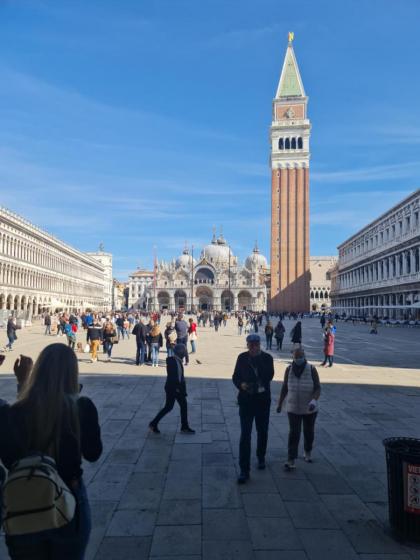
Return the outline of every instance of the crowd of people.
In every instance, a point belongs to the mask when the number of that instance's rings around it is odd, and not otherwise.
[[[0,402],[0,500],[3,504],[3,526],[9,554],[12,560],[24,559],[83,560],[89,539],[91,520],[88,496],[83,480],[82,459],[93,462],[98,460],[103,452],[98,411],[90,398],[81,395],[77,356],[73,345],[55,342],[43,348],[34,365],[31,357],[20,356],[13,365],[17,383],[17,399],[15,403]],[[251,461],[251,438],[254,420],[257,433],[257,468],[265,470],[271,402],[271,382],[274,376],[274,363],[272,354],[261,349],[261,337],[255,332],[246,336],[247,350],[238,356],[231,380],[237,389],[240,428],[238,484],[244,484],[250,479]],[[160,434],[159,422],[178,402],[181,419],[181,432],[189,436],[195,433],[188,420],[187,388],[184,369],[188,362],[187,341],[192,342],[190,335],[198,331],[193,318],[186,322],[181,314],[167,322],[164,336],[160,332],[161,317],[150,318],[148,323],[134,320],[131,335],[139,341],[138,356],[139,364],[150,348],[152,364],[156,364],[156,352],[163,344],[164,337],[167,345],[165,396],[165,405],[147,425],[154,436]],[[290,334],[295,343],[291,362],[286,369],[276,411],[281,414],[287,398],[286,410],[289,426],[286,471],[295,470],[301,431],[303,427],[305,461],[311,462],[321,385],[316,368],[308,362],[301,344],[302,332],[301,325],[298,321]],[[107,354],[112,341],[122,337],[127,317],[113,317],[81,317],[87,338],[95,349],[99,340],[103,341]],[[275,332],[267,318],[264,332],[271,339]],[[66,324],[76,324],[73,319],[64,317],[62,332],[66,333]],[[147,349],[142,345],[144,333],[148,333]],[[284,336],[284,327],[277,332]]]

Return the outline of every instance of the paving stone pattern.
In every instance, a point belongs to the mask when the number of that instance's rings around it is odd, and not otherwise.
[[[277,415],[273,398],[266,471],[252,470],[250,483],[237,486],[239,422],[234,388],[230,379],[231,369],[200,375],[192,368],[186,369],[190,423],[198,432],[192,436],[181,434],[178,407],[160,423],[161,435],[151,434],[146,426],[163,403],[164,372],[154,375],[144,366],[133,374],[95,373],[83,375],[84,393],[92,398],[98,407],[104,443],[104,454],[97,463],[84,465],[84,475],[91,502],[93,525],[87,560],[240,560],[386,560],[420,560],[420,549],[397,543],[389,534],[387,523],[386,468],[382,443],[384,437],[396,435],[419,437],[420,372],[416,370],[398,370],[399,379],[395,380],[396,371],[369,367],[357,368],[357,376],[365,375],[364,383],[350,383],[351,372],[344,363],[332,373],[322,371],[322,405],[317,422],[314,462],[308,465],[300,458],[295,472],[285,473],[282,468],[286,456],[288,428],[286,415]],[[232,364],[238,351],[234,329],[232,325],[221,335],[209,333],[208,338],[223,355],[232,354]],[[12,400],[15,386],[11,375],[0,375],[0,396]],[[276,364],[276,380],[280,379],[287,356]],[[279,394],[280,382],[273,383],[273,397]],[[0,546],[0,558],[8,558],[3,542]],[[309,325],[315,341],[318,326]]]

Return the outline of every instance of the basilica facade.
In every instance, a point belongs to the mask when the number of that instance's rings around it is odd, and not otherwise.
[[[187,247],[179,257],[168,262],[163,261],[156,263],[154,272],[139,270],[129,276],[129,296],[128,307],[133,309],[180,310],[251,310],[258,311],[267,309],[267,288],[266,284],[269,271],[267,260],[260,252],[257,245],[242,265],[222,235],[217,238],[214,234],[212,241],[202,249],[200,257],[196,260]]]

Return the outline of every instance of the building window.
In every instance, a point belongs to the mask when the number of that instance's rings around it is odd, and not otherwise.
[[[283,150],[284,148],[284,142],[283,138],[280,138],[279,141],[278,146],[279,150]]]
[[[288,137],[285,141],[285,149],[290,149],[290,140]]]
[[[299,137],[298,140],[298,149],[303,149],[303,141],[302,137]]]
[[[291,148],[294,149],[296,149],[296,138],[292,138],[291,144]]]

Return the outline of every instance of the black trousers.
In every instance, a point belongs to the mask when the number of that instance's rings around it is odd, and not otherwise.
[[[241,432],[239,450],[239,463],[241,472],[249,472],[250,468],[251,442],[251,437],[254,418],[257,432],[257,450],[256,452],[258,459],[263,460],[265,457],[267,446],[270,409],[271,400],[269,396],[263,393],[252,396],[245,402],[239,403],[239,412],[241,428]]]
[[[177,344],[183,344],[185,347],[185,356],[184,354],[185,359],[185,363],[188,364],[189,362],[188,343],[188,336],[185,337],[177,338]]]
[[[284,336],[280,336],[282,337],[276,337],[277,345],[277,350],[281,350],[282,348],[283,340]]]
[[[188,421],[187,401],[185,395],[178,393],[168,393],[167,391],[165,405],[152,421],[151,424],[157,426],[160,420],[173,409],[176,400],[180,406],[181,420],[181,429],[187,428],[189,426]]]
[[[298,456],[298,449],[301,433],[302,425],[303,423],[304,441],[304,450],[309,453],[312,449],[313,445],[315,424],[317,414],[316,412],[311,414],[300,414],[288,413],[289,425],[288,450],[288,460],[295,460]]]

